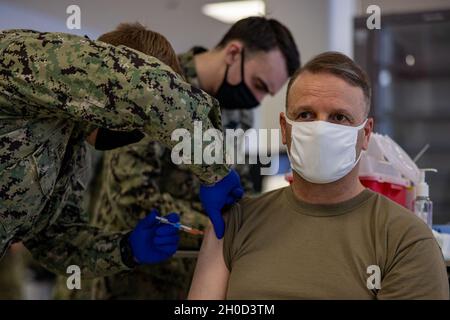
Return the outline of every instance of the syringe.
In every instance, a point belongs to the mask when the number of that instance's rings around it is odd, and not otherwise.
[[[184,225],[178,222],[178,223],[171,222],[166,218],[158,216],[156,216],[156,219],[162,223],[169,224],[178,229],[194,235],[203,235],[204,233],[203,231]]]

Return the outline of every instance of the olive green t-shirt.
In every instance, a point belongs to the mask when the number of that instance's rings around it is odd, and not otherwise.
[[[229,210],[226,232],[224,237],[223,252],[226,265],[230,272],[227,295],[227,299],[449,299],[449,290],[446,269],[441,251],[430,229],[412,213],[383,196],[366,189],[354,198],[341,203],[329,205],[314,205],[297,199],[290,186],[267,193],[255,198],[245,198]]]

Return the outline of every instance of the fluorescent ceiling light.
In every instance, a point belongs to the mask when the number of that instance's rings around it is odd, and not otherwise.
[[[222,22],[232,24],[244,18],[251,16],[261,16],[265,15],[265,4],[263,0],[249,0],[245,1],[231,1],[215,3],[207,4],[202,7],[202,13],[208,16],[216,19]]]

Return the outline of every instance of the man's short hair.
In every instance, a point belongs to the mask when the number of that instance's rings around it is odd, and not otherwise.
[[[222,48],[232,40],[238,40],[243,42],[245,49],[251,52],[255,52],[262,51],[266,52],[278,48],[281,52],[285,60],[289,77],[300,67],[300,55],[293,37],[290,31],[283,25],[275,19],[268,19],[264,17],[248,17],[237,22],[229,29],[217,46],[218,48]]]
[[[289,81],[287,89],[286,103],[287,105],[287,99],[291,86],[301,73],[307,71],[314,74],[319,73],[327,73],[332,74],[345,81],[349,84],[360,88],[363,92],[366,105],[366,116],[369,114],[371,97],[371,87],[369,79],[367,75],[362,68],[346,55],[338,52],[324,52],[324,53],[317,55],[300,69],[296,71]]]
[[[155,57],[170,67],[176,72],[182,75],[181,68],[178,61],[176,53],[168,40],[164,36],[157,32],[149,30],[139,23],[122,23],[113,31],[104,34],[99,37],[98,40],[115,46],[122,45],[136,50],[148,55]]]

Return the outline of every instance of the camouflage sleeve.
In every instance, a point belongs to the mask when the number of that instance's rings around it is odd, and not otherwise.
[[[124,235],[128,233],[131,228],[125,228],[118,230],[111,230],[107,228],[98,228],[90,225],[88,212],[86,208],[89,200],[85,197],[90,173],[90,167],[85,160],[90,151],[84,144],[77,145],[66,153],[71,155],[62,170],[66,173],[55,185],[54,189],[40,215],[35,219],[32,233],[23,238],[24,244],[41,264],[53,272],[60,274],[66,274],[67,266],[76,265],[80,267],[83,278],[112,274],[117,272],[130,269],[123,261],[124,254],[131,251],[121,251],[127,239]]]
[[[6,103],[2,104],[6,112],[19,113],[24,116],[53,116],[57,114],[72,120],[86,122],[96,126],[117,130],[130,131],[136,128],[145,132],[154,140],[158,141],[171,148],[178,142],[171,139],[172,132],[178,128],[187,129],[193,138],[194,128],[194,121],[201,121],[203,131],[221,126],[218,102],[206,93],[184,82],[181,76],[157,59],[123,46],[114,46],[101,42],[61,33],[42,33],[33,31],[11,30],[0,34],[1,42],[0,49],[2,57],[0,61],[0,88],[8,98]],[[213,183],[224,177],[228,172],[228,166],[221,164],[210,165],[204,164],[193,164],[188,167],[205,183]]]
[[[52,272],[63,275],[67,275],[67,268],[71,265],[75,265],[81,268],[81,274],[83,278],[91,278],[101,276],[106,276],[130,269],[123,261],[121,251],[125,235],[128,231],[120,232],[106,232],[98,228],[88,225],[85,215],[79,213],[81,209],[76,206],[65,205],[63,213],[53,225],[39,233],[32,238],[24,242],[25,246],[29,249],[35,259]]]

